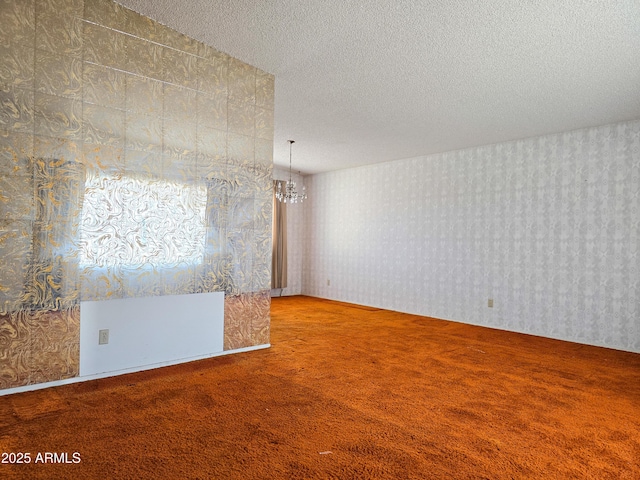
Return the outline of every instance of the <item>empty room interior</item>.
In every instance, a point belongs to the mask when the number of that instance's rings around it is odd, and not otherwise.
[[[640,3],[636,1],[373,1],[0,0],[0,478],[401,479],[640,478]]]

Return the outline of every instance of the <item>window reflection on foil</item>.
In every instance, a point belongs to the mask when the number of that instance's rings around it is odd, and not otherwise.
[[[107,176],[98,174],[89,176],[86,180],[80,230],[81,245],[80,262],[83,266],[107,267],[114,266],[137,267],[168,267],[202,262],[204,252],[206,231],[205,218],[207,191],[205,187],[145,178]]]

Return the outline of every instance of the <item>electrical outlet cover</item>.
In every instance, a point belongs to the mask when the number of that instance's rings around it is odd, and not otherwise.
[[[103,330],[99,330],[99,345],[109,344],[109,332],[108,328]]]

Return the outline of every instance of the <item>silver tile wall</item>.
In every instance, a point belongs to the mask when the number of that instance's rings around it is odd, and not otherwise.
[[[217,291],[225,291],[225,350],[269,343],[269,311],[274,77],[108,0],[0,0],[0,321],[0,389],[78,376],[80,300],[90,300]]]

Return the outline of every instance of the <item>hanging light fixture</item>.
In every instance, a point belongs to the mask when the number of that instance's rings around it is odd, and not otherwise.
[[[295,143],[293,140],[288,140],[290,147],[290,158],[289,179],[286,183],[284,191],[282,191],[282,182],[278,182],[277,186],[277,190],[275,195],[277,199],[281,202],[288,203],[297,203],[299,200],[301,203],[307,198],[305,186],[303,184],[301,194],[298,194],[295,188],[296,187],[296,183],[292,181],[291,164],[291,158],[292,144]]]

